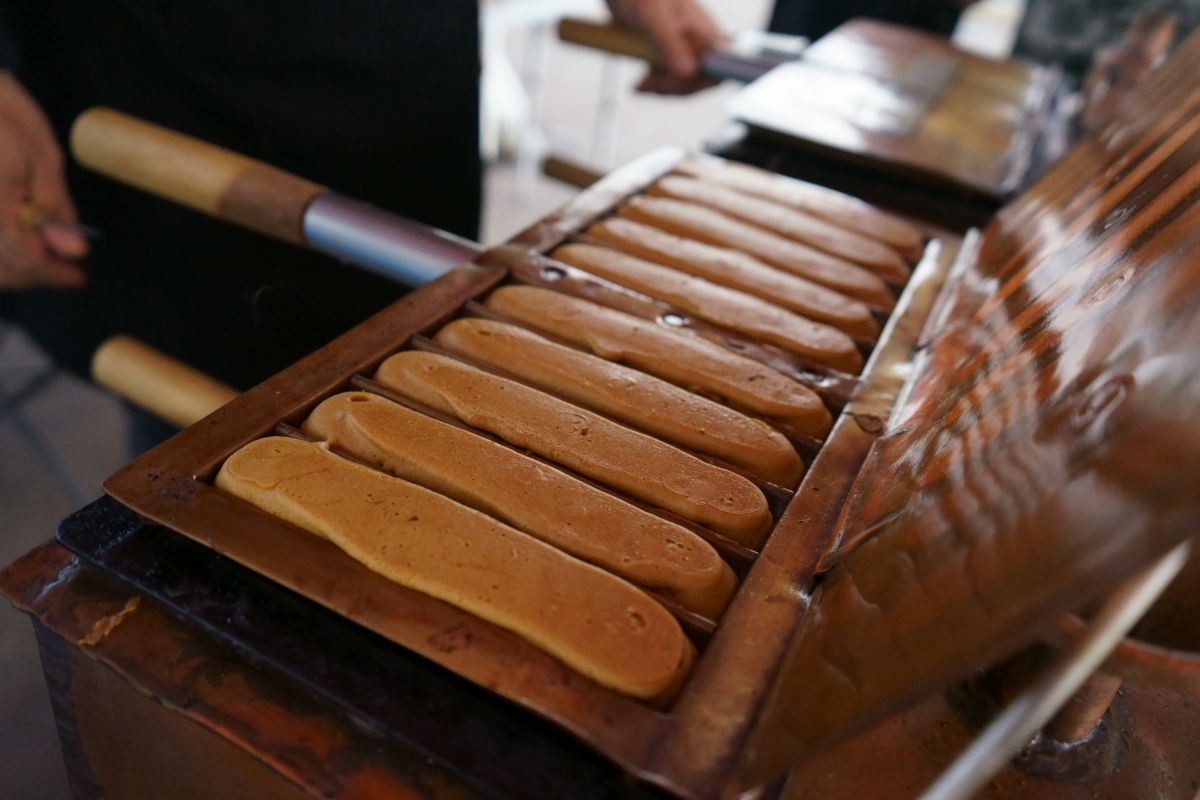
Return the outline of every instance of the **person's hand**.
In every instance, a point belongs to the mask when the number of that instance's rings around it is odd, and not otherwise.
[[[615,22],[647,34],[655,44],[661,55],[661,65],[651,70],[638,87],[639,91],[663,94],[686,94],[711,86],[716,82],[700,76],[700,58],[704,52],[725,38],[707,12],[696,0],[607,0]]]
[[[40,109],[11,73],[0,71],[0,290],[40,287],[79,288],[85,281],[84,272],[76,262],[88,253],[87,241],[77,233],[54,223],[76,222],[76,213],[63,178],[63,157],[49,123]]]

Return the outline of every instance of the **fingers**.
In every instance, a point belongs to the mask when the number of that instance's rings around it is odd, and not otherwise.
[[[664,11],[664,24],[670,28],[673,45],[686,52],[690,61],[690,69],[681,69],[682,62],[673,62],[668,58],[665,46],[660,44],[663,55],[663,68],[651,69],[644,77],[637,88],[642,92],[665,95],[687,95],[716,85],[719,81],[703,77],[700,72],[702,54],[723,40],[724,36],[701,6],[692,0],[675,0],[671,3],[659,3],[656,7]]]
[[[80,265],[72,261],[54,257],[48,257],[40,263],[36,271],[30,275],[30,281],[28,285],[21,288],[36,288],[75,289],[82,288],[86,283],[86,273]]]
[[[699,74],[701,57],[708,49],[722,41],[724,37],[714,21],[696,0],[643,0],[639,9],[642,26],[654,41],[660,52],[664,71],[680,78],[694,78]]]
[[[56,223],[49,223],[41,231],[42,238],[51,252],[59,258],[73,260],[79,260],[87,256],[90,250],[87,239],[74,230]]]
[[[76,232],[55,223],[76,221],[76,213],[63,178],[63,158],[48,122],[37,107],[10,74],[0,74],[0,289],[24,289],[42,286],[72,288],[84,284],[85,272],[73,261],[87,255],[88,243]]]
[[[679,15],[674,2],[652,2],[645,3],[642,12],[642,23],[660,52],[663,68],[671,74],[682,77],[692,77],[699,71],[699,61],[694,51],[689,33],[691,23]]]
[[[0,290],[16,290],[40,287],[79,288],[85,283],[86,275],[79,265],[53,251],[40,233],[23,227],[16,219],[15,213],[11,215],[6,212],[0,222]]]
[[[76,211],[66,186],[63,174],[62,160],[56,144],[51,139],[50,144],[54,148],[51,153],[41,149],[46,144],[38,143],[41,147],[31,155],[28,173],[28,201],[51,218],[66,222],[77,222]]]
[[[679,13],[684,22],[685,30],[695,52],[703,53],[724,41],[726,37],[717,25],[715,21],[696,0],[675,0],[681,7]]]
[[[39,228],[42,239],[52,254],[63,259],[81,259],[89,253],[88,241],[76,232],[56,223],[69,223],[77,221],[77,214],[63,178],[61,159],[43,156],[35,161],[29,183],[29,204],[51,220]]]
[[[688,94],[710,86],[716,82],[700,77],[702,55],[709,49],[724,40],[724,36],[713,20],[697,0],[609,0],[609,5],[618,21],[644,32],[651,38],[659,52],[661,63],[643,79],[638,91],[662,94]]]

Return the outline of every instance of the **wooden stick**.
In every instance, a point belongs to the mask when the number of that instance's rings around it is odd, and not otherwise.
[[[96,351],[92,359],[91,370],[95,382],[153,414],[182,428],[203,418],[238,395],[235,390],[129,336],[115,335],[106,340]]]
[[[586,188],[595,183],[603,177],[603,173],[573,160],[553,155],[549,155],[542,160],[541,170],[544,175],[580,189]]]
[[[302,229],[303,215],[311,200],[326,191],[324,187],[249,158],[110,109],[97,107],[82,113],[71,130],[71,149],[78,162],[104,175],[216,217],[292,243],[304,244]]]
[[[596,23],[574,18],[564,18],[559,21],[557,30],[560,40],[614,54],[622,55],[645,61],[654,66],[661,64],[661,56],[657,48],[647,36],[616,25]]]

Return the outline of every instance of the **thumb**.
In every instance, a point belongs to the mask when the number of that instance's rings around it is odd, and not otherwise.
[[[57,223],[51,222],[43,227],[41,233],[44,241],[49,249],[60,258],[72,260],[78,260],[87,256],[90,248],[86,238],[70,228]]]
[[[698,61],[684,26],[670,12],[667,4],[655,3],[646,8],[643,23],[645,29],[659,50],[661,55],[663,68],[674,76],[687,77],[694,76],[698,69]]]
[[[60,166],[54,161],[43,158],[35,162],[30,181],[30,204],[52,219],[41,230],[42,238],[49,249],[60,258],[79,259],[87,255],[89,251],[87,240],[76,232],[54,222],[59,221],[68,223],[77,221],[77,213],[66,186]]]
[[[79,265],[63,260],[47,259],[40,269],[37,280],[37,285],[54,288],[75,289],[83,287],[87,281],[86,273]]]

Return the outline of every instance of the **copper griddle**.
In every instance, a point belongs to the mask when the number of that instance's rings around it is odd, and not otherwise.
[[[381,392],[368,378],[382,359],[405,347],[432,347],[424,337],[457,315],[487,313],[475,303],[497,285],[514,281],[548,286],[723,341],[742,338],[692,319],[687,313],[592,277],[543,255],[667,172],[686,154],[672,150],[655,153],[608,176],[556,214],[431,284],[417,289],[369,320],[122,469],[105,483],[106,492],[142,515],[170,527],[470,679],[561,724],[635,774],[696,797],[722,782],[720,776],[745,722],[735,717],[707,748],[728,752],[701,758],[693,743],[676,755],[656,752],[664,741],[682,742],[711,727],[712,696],[749,710],[761,699],[723,688],[730,672],[706,656],[672,709],[659,710],[601,688],[516,637],[442,603],[397,586],[370,572],[334,547],[212,487],[211,480],[223,460],[244,443],[272,432],[294,433],[294,427],[320,400],[349,387]],[[861,379],[806,363],[769,345],[743,340],[738,347],[816,389],[833,408],[842,408],[862,384],[872,397],[893,396],[900,386],[886,367],[906,358],[958,247],[951,241],[931,243],[884,333]],[[798,493],[824,491],[832,501],[835,484],[850,480],[870,441],[856,425],[840,425],[823,445],[792,436],[811,468]],[[760,482],[779,519],[775,530],[793,546],[807,540],[809,571],[831,524],[806,526],[783,510],[794,501],[791,492]],[[750,571],[735,605],[760,618],[763,609],[750,612],[759,553],[697,528],[740,573]],[[763,647],[749,663],[738,664],[739,682],[765,688],[776,655]],[[796,619],[807,600],[798,593],[788,602],[769,601],[772,619]],[[714,625],[675,610],[689,633],[703,646]],[[723,637],[733,643],[740,634],[727,633],[731,610],[704,649],[711,652]],[[837,504],[821,504],[830,516]],[[662,767],[660,758],[678,761]]]
[[[752,342],[735,343],[817,389],[840,415],[796,493],[787,501],[763,550],[730,559],[745,572],[738,594],[714,630],[684,621],[704,650],[674,705],[658,710],[600,688],[508,633],[374,575],[332,546],[211,487],[216,469],[237,447],[298,422],[324,397],[362,382],[384,358],[473,307],[489,290],[506,281],[543,283],[722,339],[729,335],[652,301],[545,261],[545,253],[672,168],[682,153],[660,152],[613,173],[558,213],[388,308],[119,471],[104,484],[124,504],[563,727],[632,773],[687,797],[709,797],[763,784],[796,761],[912,699],[1049,633],[1062,612],[1083,609],[1128,575],[1194,532],[1200,489],[1200,390],[1188,381],[1200,341],[1198,328],[1200,152],[1199,39],[1193,39],[1115,122],[1083,145],[964,247],[945,235],[931,241],[859,378],[831,373]],[[1165,448],[1171,453],[1170,471],[1150,457]]]

